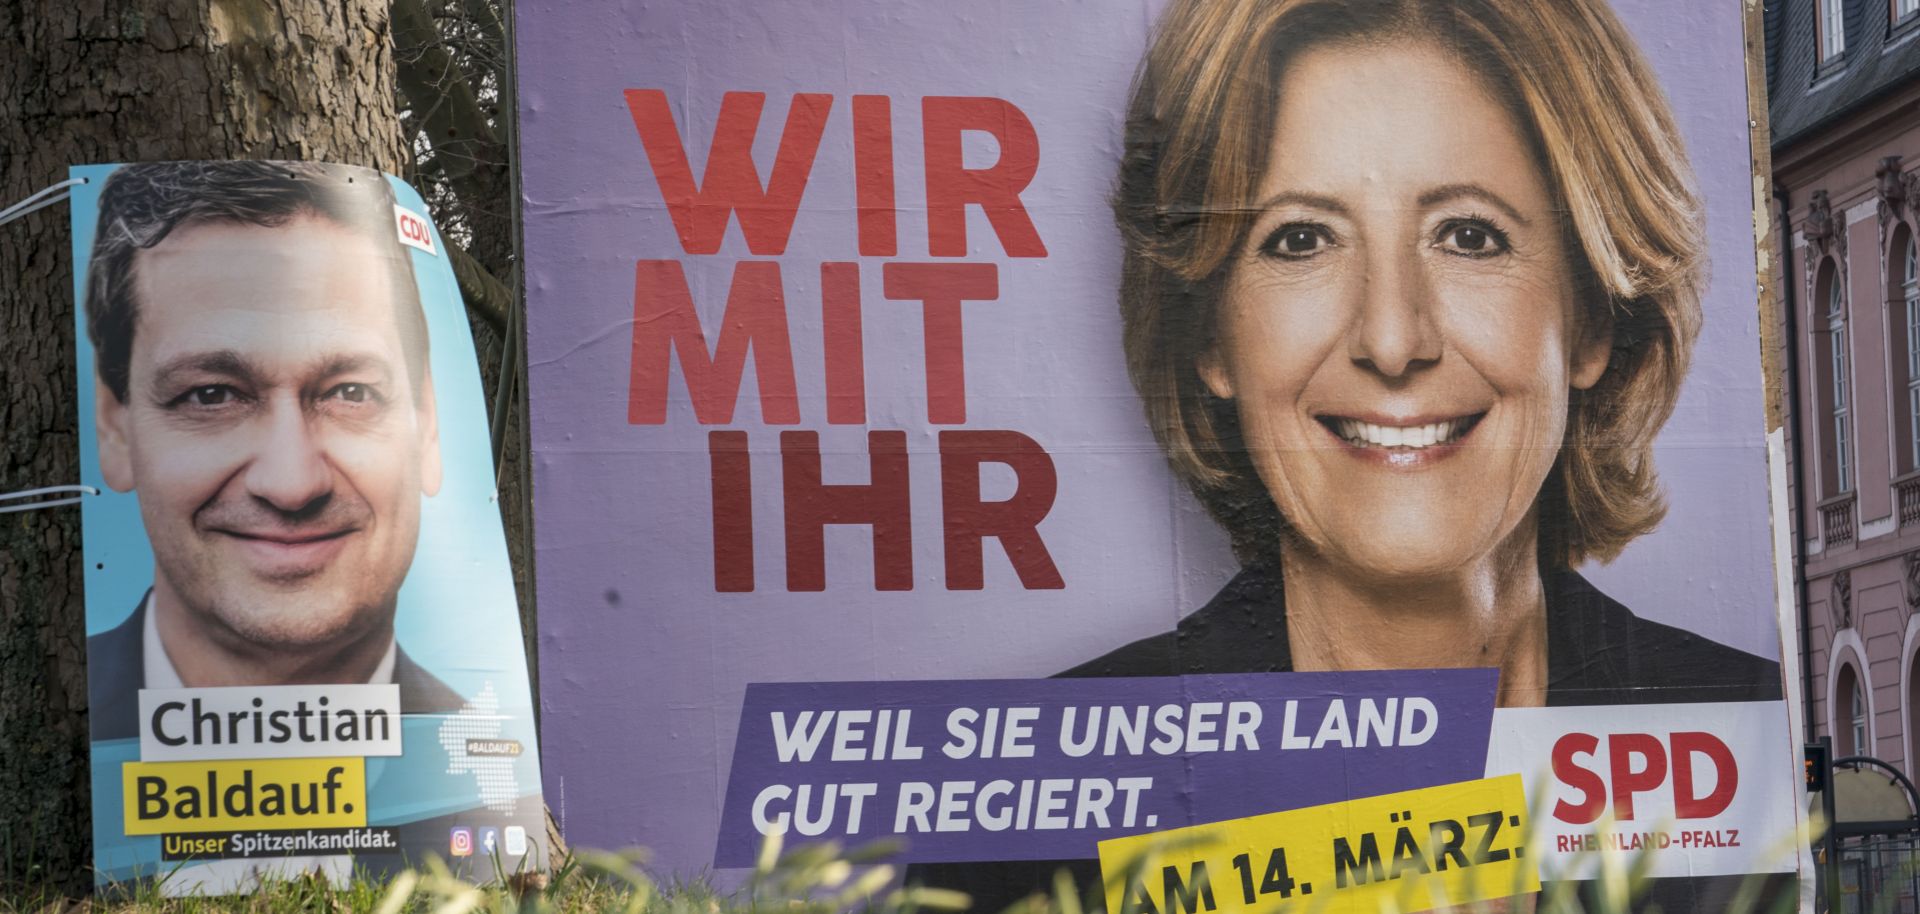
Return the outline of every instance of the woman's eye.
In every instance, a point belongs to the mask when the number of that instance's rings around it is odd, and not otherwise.
[[[1262,246],[1263,252],[1286,259],[1305,259],[1318,254],[1330,241],[1327,231],[1321,226],[1306,224],[1288,224],[1280,227],[1272,232]]]
[[[1503,253],[1509,248],[1506,236],[1492,226],[1477,222],[1459,222],[1443,227],[1439,241],[1442,247],[1454,253],[1471,257],[1488,257]]]

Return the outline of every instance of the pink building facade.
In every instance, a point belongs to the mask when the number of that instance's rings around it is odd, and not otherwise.
[[[1832,736],[1836,756],[1873,755],[1920,779],[1920,277],[1915,229],[1920,229],[1920,4],[1910,0],[1793,0],[1767,9],[1776,251],[1772,280],[1790,381],[1782,395],[1792,398],[1789,429],[1808,738]]]

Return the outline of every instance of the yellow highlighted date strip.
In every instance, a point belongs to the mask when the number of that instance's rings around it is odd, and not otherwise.
[[[1406,911],[1481,901],[1540,890],[1537,867],[1525,854],[1526,808],[1522,778],[1510,775],[1103,841],[1098,845],[1102,869],[1107,877],[1107,910],[1125,914],[1193,914],[1292,909],[1330,912],[1375,912],[1389,899]],[[1137,863],[1142,863],[1131,880],[1118,879]]]
[[[203,762],[127,762],[122,767],[123,820],[125,835],[136,835],[254,829],[356,827],[366,825],[366,785],[364,757],[236,760]]]

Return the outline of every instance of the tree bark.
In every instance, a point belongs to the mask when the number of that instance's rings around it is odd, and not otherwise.
[[[395,103],[393,48],[385,0],[155,0],[143,4],[77,0],[25,0],[0,4],[0,205],[64,178],[68,164],[210,158],[313,159],[365,165],[398,174],[406,158]],[[0,881],[80,891],[91,882],[84,611],[78,509],[64,508],[0,515]],[[58,205],[0,228],[0,492],[76,481],[78,474],[72,266],[67,211]]]

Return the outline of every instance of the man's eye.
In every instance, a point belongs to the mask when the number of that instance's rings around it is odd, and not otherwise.
[[[225,385],[209,385],[192,389],[187,393],[187,398],[193,405],[207,407],[223,405],[236,399],[236,393],[232,388]]]
[[[379,393],[371,386],[363,383],[349,382],[336,385],[327,391],[323,398],[352,404],[375,403],[380,401]]]
[[[1317,254],[1331,241],[1328,232],[1323,226],[1301,223],[1295,223],[1282,226],[1273,231],[1262,246],[1262,252],[1285,259],[1305,259]]]

